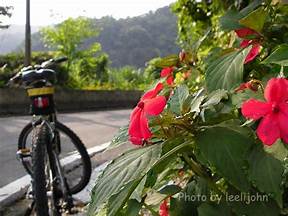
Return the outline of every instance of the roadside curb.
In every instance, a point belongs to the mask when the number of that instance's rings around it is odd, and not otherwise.
[[[8,184],[1,188],[0,189],[0,211],[4,209],[6,207],[10,205],[20,199],[24,197],[26,193],[31,181],[30,175],[26,175]],[[94,156],[99,153],[104,152],[102,151],[106,150],[110,143],[111,142],[107,142],[100,145],[87,149],[90,158]],[[72,163],[78,159],[73,155],[71,155],[67,157],[62,159],[61,161],[63,165],[67,165]]]

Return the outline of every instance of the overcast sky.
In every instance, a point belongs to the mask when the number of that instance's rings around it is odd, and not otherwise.
[[[116,18],[123,18],[137,16],[146,13],[150,11],[155,11],[157,8],[165,6],[176,1],[177,0],[31,0],[31,25],[37,26],[42,25],[40,26],[58,23],[69,17],[76,17],[81,16],[94,17],[99,18],[103,16],[110,15]],[[26,0],[0,0],[1,5],[9,5],[14,6],[13,15],[9,20],[9,24],[25,24],[25,4]]]

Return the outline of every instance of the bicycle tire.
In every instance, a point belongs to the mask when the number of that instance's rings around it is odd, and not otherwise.
[[[71,140],[77,150],[81,156],[81,159],[84,167],[81,179],[78,184],[70,188],[69,189],[71,193],[71,194],[75,194],[79,192],[84,189],[89,182],[90,180],[92,169],[91,161],[88,153],[85,146],[79,137],[69,128],[63,124],[57,121],[56,120],[55,125],[56,130],[60,131],[67,135]],[[32,123],[28,123],[23,129],[20,134],[18,140],[18,149],[25,148],[26,146],[26,140],[33,127]],[[32,174],[30,170],[23,164],[25,168],[30,175]]]
[[[46,181],[45,166],[46,150],[46,146],[49,141],[48,129],[46,125],[42,124],[35,127],[35,130],[33,134],[32,143],[33,147],[32,158],[32,170],[33,174],[32,179],[33,179],[32,183],[35,206],[36,215],[39,216],[49,216],[48,199],[47,194]]]

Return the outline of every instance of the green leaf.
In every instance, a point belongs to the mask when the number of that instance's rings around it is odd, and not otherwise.
[[[210,193],[209,188],[207,184],[207,181],[198,176],[194,176],[193,180],[187,184],[183,190],[178,194],[177,198],[171,198],[170,205],[170,216],[186,216],[197,215],[197,208],[201,203],[206,201],[209,199]]]
[[[126,216],[137,216],[142,207],[142,204],[140,203],[136,200],[132,199],[133,200],[129,200],[127,204]]]
[[[232,103],[236,108],[241,108],[241,107],[243,103],[244,102],[252,98],[264,101],[263,93],[260,91],[255,92],[251,90],[243,90],[245,91],[238,92],[234,94],[233,93],[231,97]]]
[[[172,111],[173,113],[177,115],[181,115],[183,110],[183,106],[185,101],[189,95],[189,90],[187,86],[185,85],[179,85],[181,86],[177,87],[174,93],[168,102],[168,109]]]
[[[220,89],[230,90],[234,88],[241,83],[243,79],[244,61],[247,55],[251,48],[252,47],[248,47],[244,49],[239,51],[235,51],[218,59],[212,63],[210,65],[207,69],[206,74],[206,84],[209,91]]]
[[[261,192],[265,192],[266,194],[270,194],[277,202],[280,207],[282,206],[282,190],[281,186],[282,176],[284,169],[280,161],[276,159],[268,154],[264,152],[263,147],[260,145],[253,149],[248,161],[250,166],[248,174],[250,179],[256,186]]]
[[[200,113],[200,108],[201,104],[205,98],[207,96],[203,95],[204,91],[203,89],[202,89],[198,91],[194,96],[191,102],[190,108],[191,106],[190,112]]]
[[[209,94],[206,101],[202,106],[202,107],[206,108],[217,105],[218,104],[219,104],[222,99],[228,99],[228,96],[227,91],[226,91],[222,89],[218,89],[214,91]]]
[[[193,142],[191,140],[183,143],[174,145],[176,147],[171,148],[168,152],[161,156],[161,157],[153,167],[153,171],[157,172],[155,173],[159,173],[162,172],[168,165],[169,167],[169,163],[174,160],[178,153],[185,152],[192,150],[193,146]],[[170,145],[169,147],[171,147]],[[164,143],[163,144],[164,146]]]
[[[128,141],[129,136],[128,135],[128,126],[124,126],[119,129],[119,131],[116,136],[115,135],[111,142],[108,148],[108,149],[112,149],[119,146],[127,143]]]
[[[220,25],[223,30],[233,30],[238,29],[243,27],[238,22],[241,17],[241,13],[240,15],[238,11],[230,10],[232,11],[228,11],[225,15],[220,18]]]
[[[154,65],[157,67],[163,68],[170,67],[177,65],[178,61],[179,60],[177,55],[170,55],[168,56],[167,56],[161,59],[162,60],[158,62]]]
[[[225,179],[237,188],[243,191],[247,191],[250,186],[245,173],[246,162],[245,162],[248,150],[251,146],[253,144],[253,140],[239,132],[235,129],[236,125],[233,129],[227,127],[223,127],[215,126],[216,127],[211,127],[199,133],[196,138],[196,142],[203,156],[212,166],[216,168],[217,172],[222,175]]]
[[[252,196],[256,197],[260,197],[258,201],[254,201],[248,200],[248,197],[245,201],[241,202],[230,202],[232,205],[233,210],[240,216],[245,215],[252,215],[271,216],[279,216],[280,214],[280,210],[275,201],[274,202],[268,199],[266,201],[266,199],[268,195],[257,193],[259,194],[249,194],[250,198],[250,200]]]
[[[193,95],[189,95],[184,102],[182,108],[183,106],[183,112],[186,113],[190,112],[192,113],[194,112],[198,114],[201,110],[200,109],[201,102],[202,103],[206,96],[205,97],[205,93],[204,89],[201,89],[194,94]]]
[[[97,216],[107,216],[107,208],[105,207],[101,209],[96,215]],[[87,215],[92,216],[93,215],[94,216],[95,214],[89,214]]]
[[[279,139],[272,145],[270,146],[265,145],[264,148],[265,152],[266,152],[271,155],[277,159],[281,161],[285,161],[284,160],[288,155],[288,149],[283,145],[287,145],[285,144]]]
[[[119,215],[119,211],[122,210],[123,207],[128,200],[130,196],[133,192],[139,183],[140,182],[139,180],[135,180],[135,181],[130,182],[126,185],[124,187],[119,193],[112,195],[113,196],[109,198],[107,212],[107,216],[117,216]]]
[[[146,174],[159,158],[161,154],[161,145],[153,145],[151,146],[145,147],[131,150],[125,153],[114,160],[108,165],[100,176],[97,180],[95,185],[92,191],[92,200],[89,206],[89,212],[91,213],[96,212],[99,207],[103,204],[108,201],[111,196],[120,192],[125,185],[135,180],[140,180]]]
[[[270,64],[272,63],[277,64],[283,66],[288,66],[288,45],[286,44],[282,44],[267,57],[262,63],[265,64]]]
[[[241,18],[245,17],[246,16],[253,11],[263,3],[263,0],[255,0],[253,1],[246,7],[242,9],[239,13],[241,14]]]
[[[142,198],[142,193],[145,187],[147,178],[149,176],[145,175],[144,177],[138,185],[133,192],[130,197],[130,199],[134,199],[138,201],[139,202],[141,202]]]
[[[220,25],[223,30],[233,30],[241,28],[243,28],[243,27],[239,22],[240,19],[246,16],[250,13],[262,3],[262,0],[254,0],[246,7],[239,12],[235,10],[231,10],[226,13],[225,15],[220,18]]]
[[[231,210],[227,205],[226,203],[220,203],[219,205],[215,204],[202,203],[198,208],[198,215],[201,216],[232,216],[231,211]]]
[[[253,11],[243,18],[239,20],[239,23],[244,26],[252,29],[258,32],[262,32],[261,31],[263,27],[267,16],[267,11],[263,8],[265,7],[260,7]]]
[[[252,129],[248,127],[239,126],[241,125],[241,121],[238,119],[232,119],[230,120],[224,121],[219,124],[215,125],[216,126],[227,128],[248,137],[253,137],[254,135],[254,133]]]
[[[167,185],[160,190],[159,193],[164,194],[170,196],[171,196],[181,191],[183,189],[179,186],[177,185],[173,185],[174,184],[170,185]]]
[[[157,192],[153,192],[151,193],[152,192],[148,193],[148,194],[145,200],[145,204],[150,205],[156,205],[162,202],[167,196],[163,194],[161,194]]]
[[[195,54],[197,54],[199,48],[208,36],[210,34],[211,30],[211,28],[208,28],[204,35],[198,40],[193,44],[192,49]]]

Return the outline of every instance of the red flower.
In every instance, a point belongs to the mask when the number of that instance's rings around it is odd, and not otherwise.
[[[166,81],[168,85],[171,85],[169,86],[173,85],[174,81],[173,74],[173,69],[174,71],[173,67],[168,67],[163,69],[162,69],[161,73],[161,77],[167,77]]]
[[[288,143],[288,129],[287,125],[288,119],[288,81],[283,78],[272,78],[267,84],[264,94],[265,98],[267,102],[260,101],[255,99],[251,99],[243,103],[242,108],[242,114],[246,117],[255,120],[262,119],[257,129],[257,134],[260,139],[263,143],[267,145],[271,145],[279,138],[283,139],[284,143]]]
[[[167,200],[164,200],[161,204],[160,206],[159,213],[160,216],[169,216],[169,208],[167,204]]]
[[[246,57],[245,60],[244,64],[245,64],[251,61],[259,54],[261,46],[257,41],[257,38],[259,38],[259,33],[251,29],[247,28],[243,28],[235,30],[236,33],[239,38],[243,38],[244,39],[241,43],[239,47],[244,48],[252,44],[252,47],[250,51]]]
[[[243,28],[235,30],[235,32],[239,38],[245,38],[253,36],[257,36],[255,37],[259,36],[258,32],[255,31],[249,28]]]
[[[154,89],[148,91],[141,97],[140,101],[137,105],[132,112],[130,116],[130,123],[128,131],[128,133],[130,137],[130,141],[134,144],[138,145],[142,145],[144,140],[145,140],[149,139],[152,135],[151,131],[149,129],[148,121],[147,116],[155,116],[160,114],[163,110],[166,104],[166,98],[163,96],[159,96],[158,93],[163,89],[163,85],[162,83],[158,83]]]
[[[253,80],[250,81],[245,83],[242,83],[239,87],[235,89],[235,93],[236,92],[242,91],[246,89],[249,89],[255,92],[258,90],[258,86],[257,82],[256,82]]]

